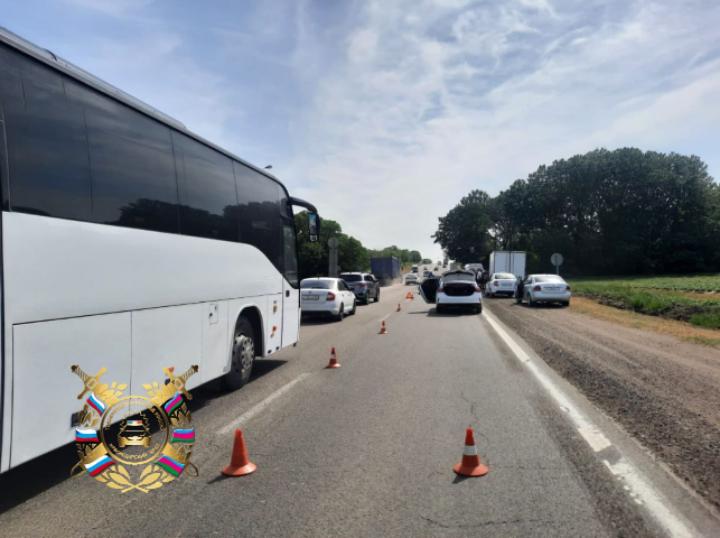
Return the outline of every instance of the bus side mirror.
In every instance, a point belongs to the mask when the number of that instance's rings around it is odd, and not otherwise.
[[[319,217],[316,213],[312,212],[308,212],[308,229],[309,239],[312,243],[318,241],[319,235],[320,221]]]

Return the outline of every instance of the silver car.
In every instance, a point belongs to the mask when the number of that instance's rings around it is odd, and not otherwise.
[[[563,306],[569,306],[571,297],[571,289],[569,285],[563,278],[558,275],[550,274],[532,274],[527,277],[523,284],[523,288],[522,297],[519,298],[518,302],[527,301],[530,306],[534,306],[539,303],[550,303],[555,302],[559,303]]]
[[[305,278],[300,282],[300,298],[301,312],[303,316],[314,315],[328,315],[339,321],[343,319],[345,315],[353,315],[356,311],[356,300],[355,295],[342,279],[329,277]]]

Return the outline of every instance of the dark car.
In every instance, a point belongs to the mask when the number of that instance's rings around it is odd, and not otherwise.
[[[364,304],[368,304],[372,298],[378,303],[380,296],[380,283],[371,273],[351,272],[346,273],[341,273],[339,276],[355,294],[357,300]]]

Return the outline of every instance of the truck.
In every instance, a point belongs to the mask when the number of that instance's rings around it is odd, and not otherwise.
[[[400,261],[397,257],[391,256],[385,257],[376,257],[370,259],[371,272],[380,280],[382,285],[387,285],[400,275]]]
[[[522,251],[492,251],[489,257],[489,274],[501,272],[513,273],[516,277],[525,278],[526,264],[526,252]]]

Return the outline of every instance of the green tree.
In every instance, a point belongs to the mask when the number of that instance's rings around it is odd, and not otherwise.
[[[486,257],[490,249],[492,220],[491,219],[491,198],[483,191],[474,189],[443,217],[439,217],[439,223],[438,230],[433,234],[434,242],[439,243],[446,252],[450,258],[462,263],[477,261]]]

